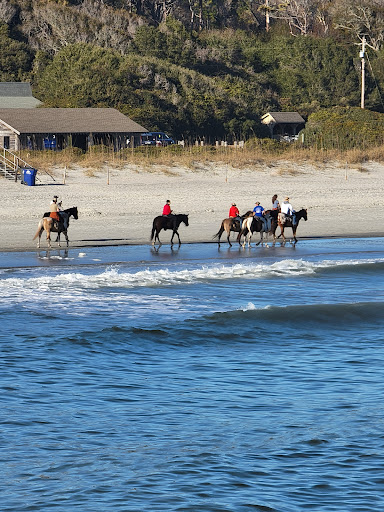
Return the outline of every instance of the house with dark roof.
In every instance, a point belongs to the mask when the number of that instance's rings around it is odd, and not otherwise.
[[[35,108],[41,105],[42,103],[32,95],[32,91],[30,83],[18,82],[0,82],[0,109],[7,108]]]
[[[261,118],[261,123],[266,125],[269,129],[271,138],[290,141],[296,140],[298,134],[305,126],[305,121],[299,113],[295,112],[270,112],[265,114]]]
[[[0,109],[0,146],[10,150],[31,149],[41,150],[45,149],[60,150],[69,147],[78,147],[85,151],[92,145],[103,144],[112,147],[116,150],[132,145],[138,145],[140,140],[140,133],[149,131],[115,109],[108,108],[10,108],[8,109]]]

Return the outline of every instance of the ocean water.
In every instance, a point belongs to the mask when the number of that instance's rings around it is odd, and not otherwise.
[[[187,244],[173,249],[165,244],[157,251],[148,246],[77,249],[0,254],[0,370],[1,400],[0,427],[1,511],[114,512],[162,511],[215,512],[230,511],[299,512],[306,511],[371,512],[384,510],[384,238],[357,239],[303,240],[294,246],[218,249],[216,244]]]

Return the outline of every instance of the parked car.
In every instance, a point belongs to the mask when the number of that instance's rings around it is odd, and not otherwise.
[[[175,144],[175,143],[174,139],[173,139],[163,132],[147,132],[141,134],[141,145],[149,145],[166,146],[170,145]]]

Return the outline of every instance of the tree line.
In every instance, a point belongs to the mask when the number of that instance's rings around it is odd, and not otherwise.
[[[361,40],[365,37],[367,62],[366,107],[377,112],[384,112],[381,90],[384,83],[383,47],[384,29],[384,6],[381,0],[213,0],[0,0],[0,81],[31,80],[34,94],[48,107],[115,107],[148,129],[165,131],[178,138],[198,138],[210,140],[228,137],[238,139],[266,136],[265,128],[260,124],[260,116],[268,111],[296,110],[306,118],[313,113],[332,107],[358,106],[360,101],[360,58]]]

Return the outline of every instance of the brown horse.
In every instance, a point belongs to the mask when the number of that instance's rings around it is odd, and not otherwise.
[[[256,232],[260,233],[260,240],[256,245],[263,243],[264,233],[268,237],[269,234],[272,234],[275,241],[275,232],[277,228],[277,221],[275,216],[270,215],[270,210],[265,211],[265,215],[268,225],[268,231],[264,231],[264,225],[261,220],[257,217],[252,216],[246,219],[243,224],[242,229],[238,236],[239,243],[241,243],[241,236],[244,236],[243,247],[245,247],[247,241],[249,248],[251,245],[251,239],[252,235]]]
[[[214,235],[213,239],[218,239],[218,244],[220,248],[220,240],[224,230],[227,234],[227,240],[230,247],[232,247],[230,240],[230,233],[235,232],[240,233],[240,223],[238,219],[234,218],[227,218],[222,221],[219,231]],[[241,216],[242,221],[243,220],[253,215],[253,211],[248,211],[247,213]],[[240,244],[240,242],[238,236],[238,240]]]
[[[159,238],[159,232],[163,229],[165,230],[170,229],[173,231],[171,239],[171,245],[173,245],[173,239],[176,233],[179,242],[179,246],[181,244],[180,237],[178,231],[179,226],[183,222],[187,226],[189,225],[188,214],[174,214],[176,215],[162,216],[157,216],[153,221],[153,225],[150,240],[152,241],[152,245],[154,245],[157,239],[161,247],[162,244]]]
[[[280,227],[281,233],[277,238],[283,237],[284,243],[286,240],[284,233],[284,229],[288,227],[292,229],[293,235],[294,243],[297,243],[296,233],[298,225],[300,220],[303,219],[307,222],[307,209],[303,209],[295,213],[296,217],[296,223],[297,224],[293,225],[292,217],[288,216],[285,216],[285,223],[282,222],[282,214],[279,214],[278,219],[278,226]]]
[[[66,239],[66,244],[68,248],[69,242],[67,233],[67,229],[61,221],[59,222],[55,221],[52,217],[44,216],[39,222],[38,228],[36,233],[33,239],[34,241],[38,236],[38,242],[37,247],[40,248],[40,244],[41,236],[44,230],[46,230],[48,247],[51,248],[51,243],[50,232],[57,232],[57,241],[60,248],[60,234],[63,233]],[[78,218],[78,211],[77,207],[72,207],[63,211],[68,215],[68,226],[69,224],[69,219],[72,215],[76,221]]]

